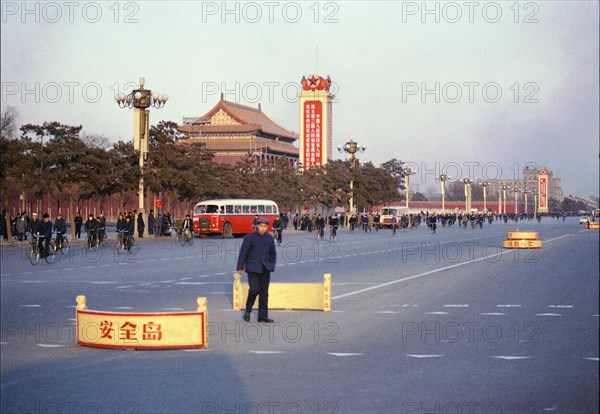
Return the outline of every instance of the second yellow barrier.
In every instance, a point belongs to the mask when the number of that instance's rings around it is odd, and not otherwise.
[[[600,222],[587,222],[586,224],[586,228],[589,229],[599,229],[600,227]]]
[[[331,311],[331,274],[324,274],[324,283],[271,283],[269,289],[269,309],[283,309],[290,310],[294,309]],[[233,310],[239,310],[245,307],[245,302],[247,298],[249,287],[247,283],[242,283],[240,275],[235,272],[233,287]]]

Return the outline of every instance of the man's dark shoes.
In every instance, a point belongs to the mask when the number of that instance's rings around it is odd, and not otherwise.
[[[243,318],[244,320],[248,322],[249,320],[250,322],[250,315],[252,315],[248,312],[245,312]]]
[[[259,317],[258,322],[267,323],[272,323],[274,322],[273,319],[265,318],[260,318]]]

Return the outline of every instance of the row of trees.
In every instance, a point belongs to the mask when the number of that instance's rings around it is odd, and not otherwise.
[[[348,205],[350,195],[350,181],[354,180],[354,199],[356,207],[365,208],[399,199],[402,176],[400,161],[391,160],[381,166],[365,163],[353,169],[347,161],[333,161],[320,168],[314,168],[301,173],[283,159],[275,165],[260,165],[250,156],[234,165],[212,163],[213,154],[201,144],[188,144],[180,142],[184,137],[178,130],[175,122],[161,121],[150,129],[149,152],[144,171],[145,190],[164,200],[165,210],[170,210],[171,202],[184,202],[188,208],[198,200],[213,198],[271,198],[285,210],[294,210],[299,207],[323,205],[329,207]],[[132,143],[120,141],[113,144],[105,137],[83,133],[82,126],[65,125],[57,122],[47,122],[41,125],[26,124],[20,127],[20,135],[11,137],[3,127],[0,142],[1,161],[0,165],[1,195],[3,207],[16,204],[23,192],[29,209],[34,211],[37,201],[49,196],[55,201],[58,209],[81,207],[83,202],[90,200],[96,203],[97,211],[102,212],[109,197],[117,196],[120,209],[136,205],[138,182],[141,172],[138,166],[138,156],[134,151]]]

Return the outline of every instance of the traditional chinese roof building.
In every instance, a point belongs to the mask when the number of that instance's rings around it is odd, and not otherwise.
[[[285,159],[297,166],[299,149],[294,146],[294,142],[298,139],[298,134],[284,128],[269,118],[266,114],[262,112],[260,104],[255,108],[227,101],[222,98],[211,110],[201,117],[185,119],[183,124],[179,125],[178,130],[188,136],[182,143],[203,142],[207,149],[215,153],[214,162],[233,164],[245,158],[250,154],[261,164],[275,164],[278,159]]]

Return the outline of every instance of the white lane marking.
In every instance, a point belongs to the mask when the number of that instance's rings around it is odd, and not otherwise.
[[[103,284],[116,284],[119,282],[109,281],[91,281],[90,284],[98,285]]]
[[[573,305],[550,305],[547,307],[552,308],[573,308]]]
[[[374,286],[343,294],[331,297],[331,299],[334,300],[366,292],[372,290],[417,278],[440,272],[446,270],[478,262],[489,259],[488,255],[480,258],[458,263],[418,274],[384,283]],[[545,243],[549,242],[570,236],[571,234],[561,236],[543,241],[541,242]],[[502,251],[493,257],[496,257],[513,252],[510,248]]]
[[[407,357],[422,359],[425,358],[435,358],[442,357],[445,355],[437,354],[406,354]]]
[[[535,314],[535,316],[563,316],[562,314],[554,313],[542,313],[538,314]]]
[[[164,311],[181,311],[184,309],[182,308],[163,308]]]
[[[532,358],[529,356],[492,356],[493,358],[507,360],[514,360],[527,359]]]
[[[130,263],[126,262],[121,262],[123,263],[116,263],[119,265],[127,265]]]
[[[583,359],[595,361],[600,361],[600,358],[596,357],[586,357]]]
[[[123,289],[130,288],[133,286],[117,286],[116,289]]]
[[[229,272],[221,272],[213,274],[216,276],[219,275],[224,275],[228,273]]]
[[[199,278],[210,277],[213,275],[207,274],[198,276]]]
[[[21,272],[22,275],[27,274],[31,274],[34,272]]]
[[[161,283],[171,283],[175,281],[173,280],[166,280],[164,281],[159,282]]]
[[[564,235],[550,239],[547,240],[543,240],[543,244],[544,243],[560,239],[562,239],[562,238],[570,236],[572,234],[568,234]]]
[[[251,350],[248,352],[261,355],[266,354],[282,354],[286,352],[282,351],[265,351],[255,350]]]
[[[546,412],[555,411],[557,407],[546,407],[548,408],[544,408],[543,411],[548,411]]]
[[[195,285],[214,284],[224,284],[231,285],[231,282],[178,282],[174,284],[181,285]]]
[[[63,271],[67,271],[74,270],[74,268],[64,268]]]
[[[38,304],[24,304],[26,305],[21,305],[18,307],[29,308],[39,308],[42,306]]]
[[[594,317],[600,317],[600,314],[594,314],[596,315],[591,315]]]
[[[330,353],[332,352],[326,354],[339,357],[354,356],[361,356],[365,354],[363,353]]]
[[[396,314],[399,312],[393,311],[380,311],[376,312],[373,313],[377,314]]]
[[[427,312],[424,314],[433,315],[449,315],[449,313],[447,312],[441,312],[437,311],[439,312]]]
[[[20,283],[45,283],[45,281],[41,280],[21,280],[16,282]]]
[[[210,348],[195,348],[193,349],[188,349],[182,350],[185,352],[205,352],[213,350]]]
[[[37,345],[44,348],[57,348],[66,346],[67,345],[61,344],[46,344],[38,343]]]
[[[78,306],[74,305],[69,305],[65,307],[69,308],[75,308]]]
[[[133,307],[123,306],[121,307],[114,307],[111,309],[126,310],[130,310],[134,309]]]
[[[485,316],[505,316],[508,314],[504,313],[495,312],[492,312],[488,313],[480,313],[480,315]]]
[[[515,307],[522,307],[522,305],[518,304],[500,304],[496,306],[499,307],[512,308]]]
[[[182,281],[193,279],[192,278],[192,277],[187,277],[183,278],[178,279]]]
[[[113,265],[108,264],[103,264],[98,267],[109,267]]]
[[[10,273],[2,273],[3,276],[11,276],[14,274]]]
[[[457,308],[465,308],[470,306],[467,304],[446,304],[442,306],[444,307]]]
[[[332,310],[329,312],[334,313],[344,313],[347,311],[339,310]]]
[[[42,271],[45,273],[51,272],[55,272],[55,270],[51,269],[49,269],[47,270]]]
[[[86,266],[82,267],[82,269],[94,269],[97,267],[95,266]]]
[[[432,270],[418,274],[384,283],[370,287],[332,297],[331,299],[334,300],[366,292],[372,290],[392,285],[398,283],[417,278],[440,272],[446,270],[485,260],[489,260],[487,256],[481,258],[455,264]],[[497,254],[502,255],[513,251],[511,250],[506,250]]]
[[[398,305],[400,304],[394,304],[396,305],[392,305],[392,307],[418,307],[418,305],[406,304]]]

